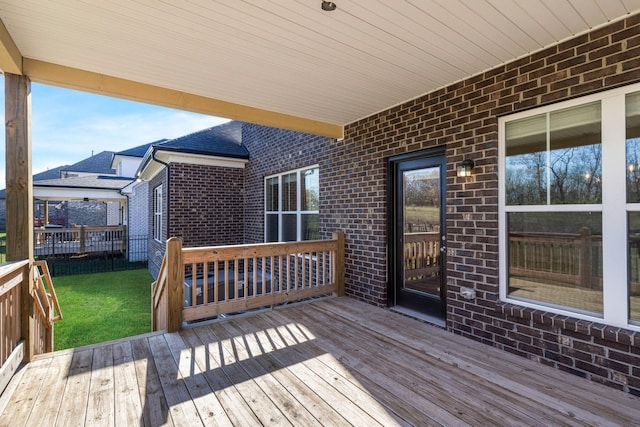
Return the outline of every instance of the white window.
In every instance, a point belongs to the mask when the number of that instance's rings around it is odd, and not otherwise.
[[[315,240],[319,239],[318,223],[319,215],[319,169],[316,165],[265,178],[265,241],[269,242],[280,241],[292,241]]]
[[[163,205],[162,194],[162,184],[154,189],[154,217],[153,221],[154,229],[154,240],[161,242],[162,240],[162,231],[163,227],[162,220]]]
[[[640,85],[633,85],[506,117],[499,119],[500,239],[500,291],[502,300],[586,319],[640,330]]]

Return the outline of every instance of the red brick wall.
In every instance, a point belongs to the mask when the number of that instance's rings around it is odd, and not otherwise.
[[[447,261],[448,295],[447,328],[453,332],[485,343],[636,394],[640,394],[640,333],[499,303],[498,268],[498,117],[504,115],[594,92],[640,81],[640,16],[634,16],[454,84],[347,126],[344,141],[329,143],[324,152],[329,158],[322,166],[321,224],[324,230],[343,229],[346,234],[346,278],[347,294],[377,305],[386,305],[387,289],[386,160],[391,156],[446,145],[447,167],[447,224],[448,246],[453,252]],[[457,178],[454,166],[465,158],[476,160],[472,178]],[[471,286],[477,290],[477,299],[469,301],[459,298],[460,286]]]
[[[248,190],[245,201],[245,243],[258,243],[264,241],[264,178],[267,176],[318,164],[320,176],[320,217],[322,218],[327,205],[324,199],[325,186],[329,185],[325,171],[330,163],[329,152],[326,148],[330,140],[326,138],[308,134],[249,124],[244,124],[243,129],[243,143],[250,152],[250,160],[246,170],[246,185]],[[320,231],[322,238],[327,238],[335,230],[323,228],[321,222]]]
[[[244,169],[238,168],[172,163],[170,167],[170,190],[166,193],[169,200],[169,238],[174,236],[182,238],[184,247],[208,246],[219,245],[239,244],[243,243],[244,211]]]

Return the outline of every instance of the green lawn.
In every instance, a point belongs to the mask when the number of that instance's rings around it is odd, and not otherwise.
[[[54,277],[53,281],[64,318],[55,324],[55,350],[81,346],[149,332],[151,328],[151,310],[150,306],[152,277],[146,269],[117,272]]]

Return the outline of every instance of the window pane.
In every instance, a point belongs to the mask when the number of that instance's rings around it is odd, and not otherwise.
[[[293,173],[282,176],[282,211],[297,211],[297,173]]]
[[[266,211],[278,211],[278,177],[273,177],[266,180],[266,192],[265,196],[266,200]]]
[[[601,314],[603,313],[602,272],[602,214],[598,212],[538,212],[532,213],[512,212],[507,215],[507,225],[509,234],[508,251],[509,272],[508,291],[510,297],[539,302],[570,309]]]
[[[626,153],[627,175],[627,203],[636,203],[640,202],[640,92],[626,95]]]
[[[301,223],[302,240],[318,240],[320,239],[318,226],[319,214],[302,214],[301,219],[302,225]]]
[[[319,173],[317,168],[314,168],[301,171],[301,184],[302,186],[301,191],[303,198],[301,201],[301,211],[315,211],[319,210]]]
[[[629,319],[640,322],[640,212],[628,212],[628,265],[629,271],[628,276],[629,286],[629,300],[630,314]]]
[[[154,229],[154,239],[161,242],[162,236],[162,186],[157,186],[154,191]]]
[[[572,204],[601,203],[601,185],[602,175],[601,162],[602,158],[601,143],[601,109],[600,102],[595,102],[550,113],[549,123],[550,133],[550,156],[549,163],[551,204]]]
[[[278,214],[266,214],[266,242],[278,242]]]
[[[505,173],[506,201],[508,205],[584,204],[589,203],[601,203],[602,160],[601,139],[601,107],[599,101],[553,112],[513,121],[506,124],[506,169]]]
[[[506,169],[505,173],[506,195],[506,205],[534,205],[547,204],[547,138],[546,134],[547,124],[547,114],[543,114],[509,122],[506,125]]]
[[[297,241],[297,214],[282,214],[282,241]]]

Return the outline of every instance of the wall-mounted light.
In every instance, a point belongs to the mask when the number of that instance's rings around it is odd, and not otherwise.
[[[470,159],[466,159],[457,165],[457,176],[460,177],[466,177],[471,176],[471,172],[475,165],[474,161]]]
[[[337,7],[335,3],[330,1],[325,1],[323,0],[322,3],[321,7],[323,11],[334,11]]]

